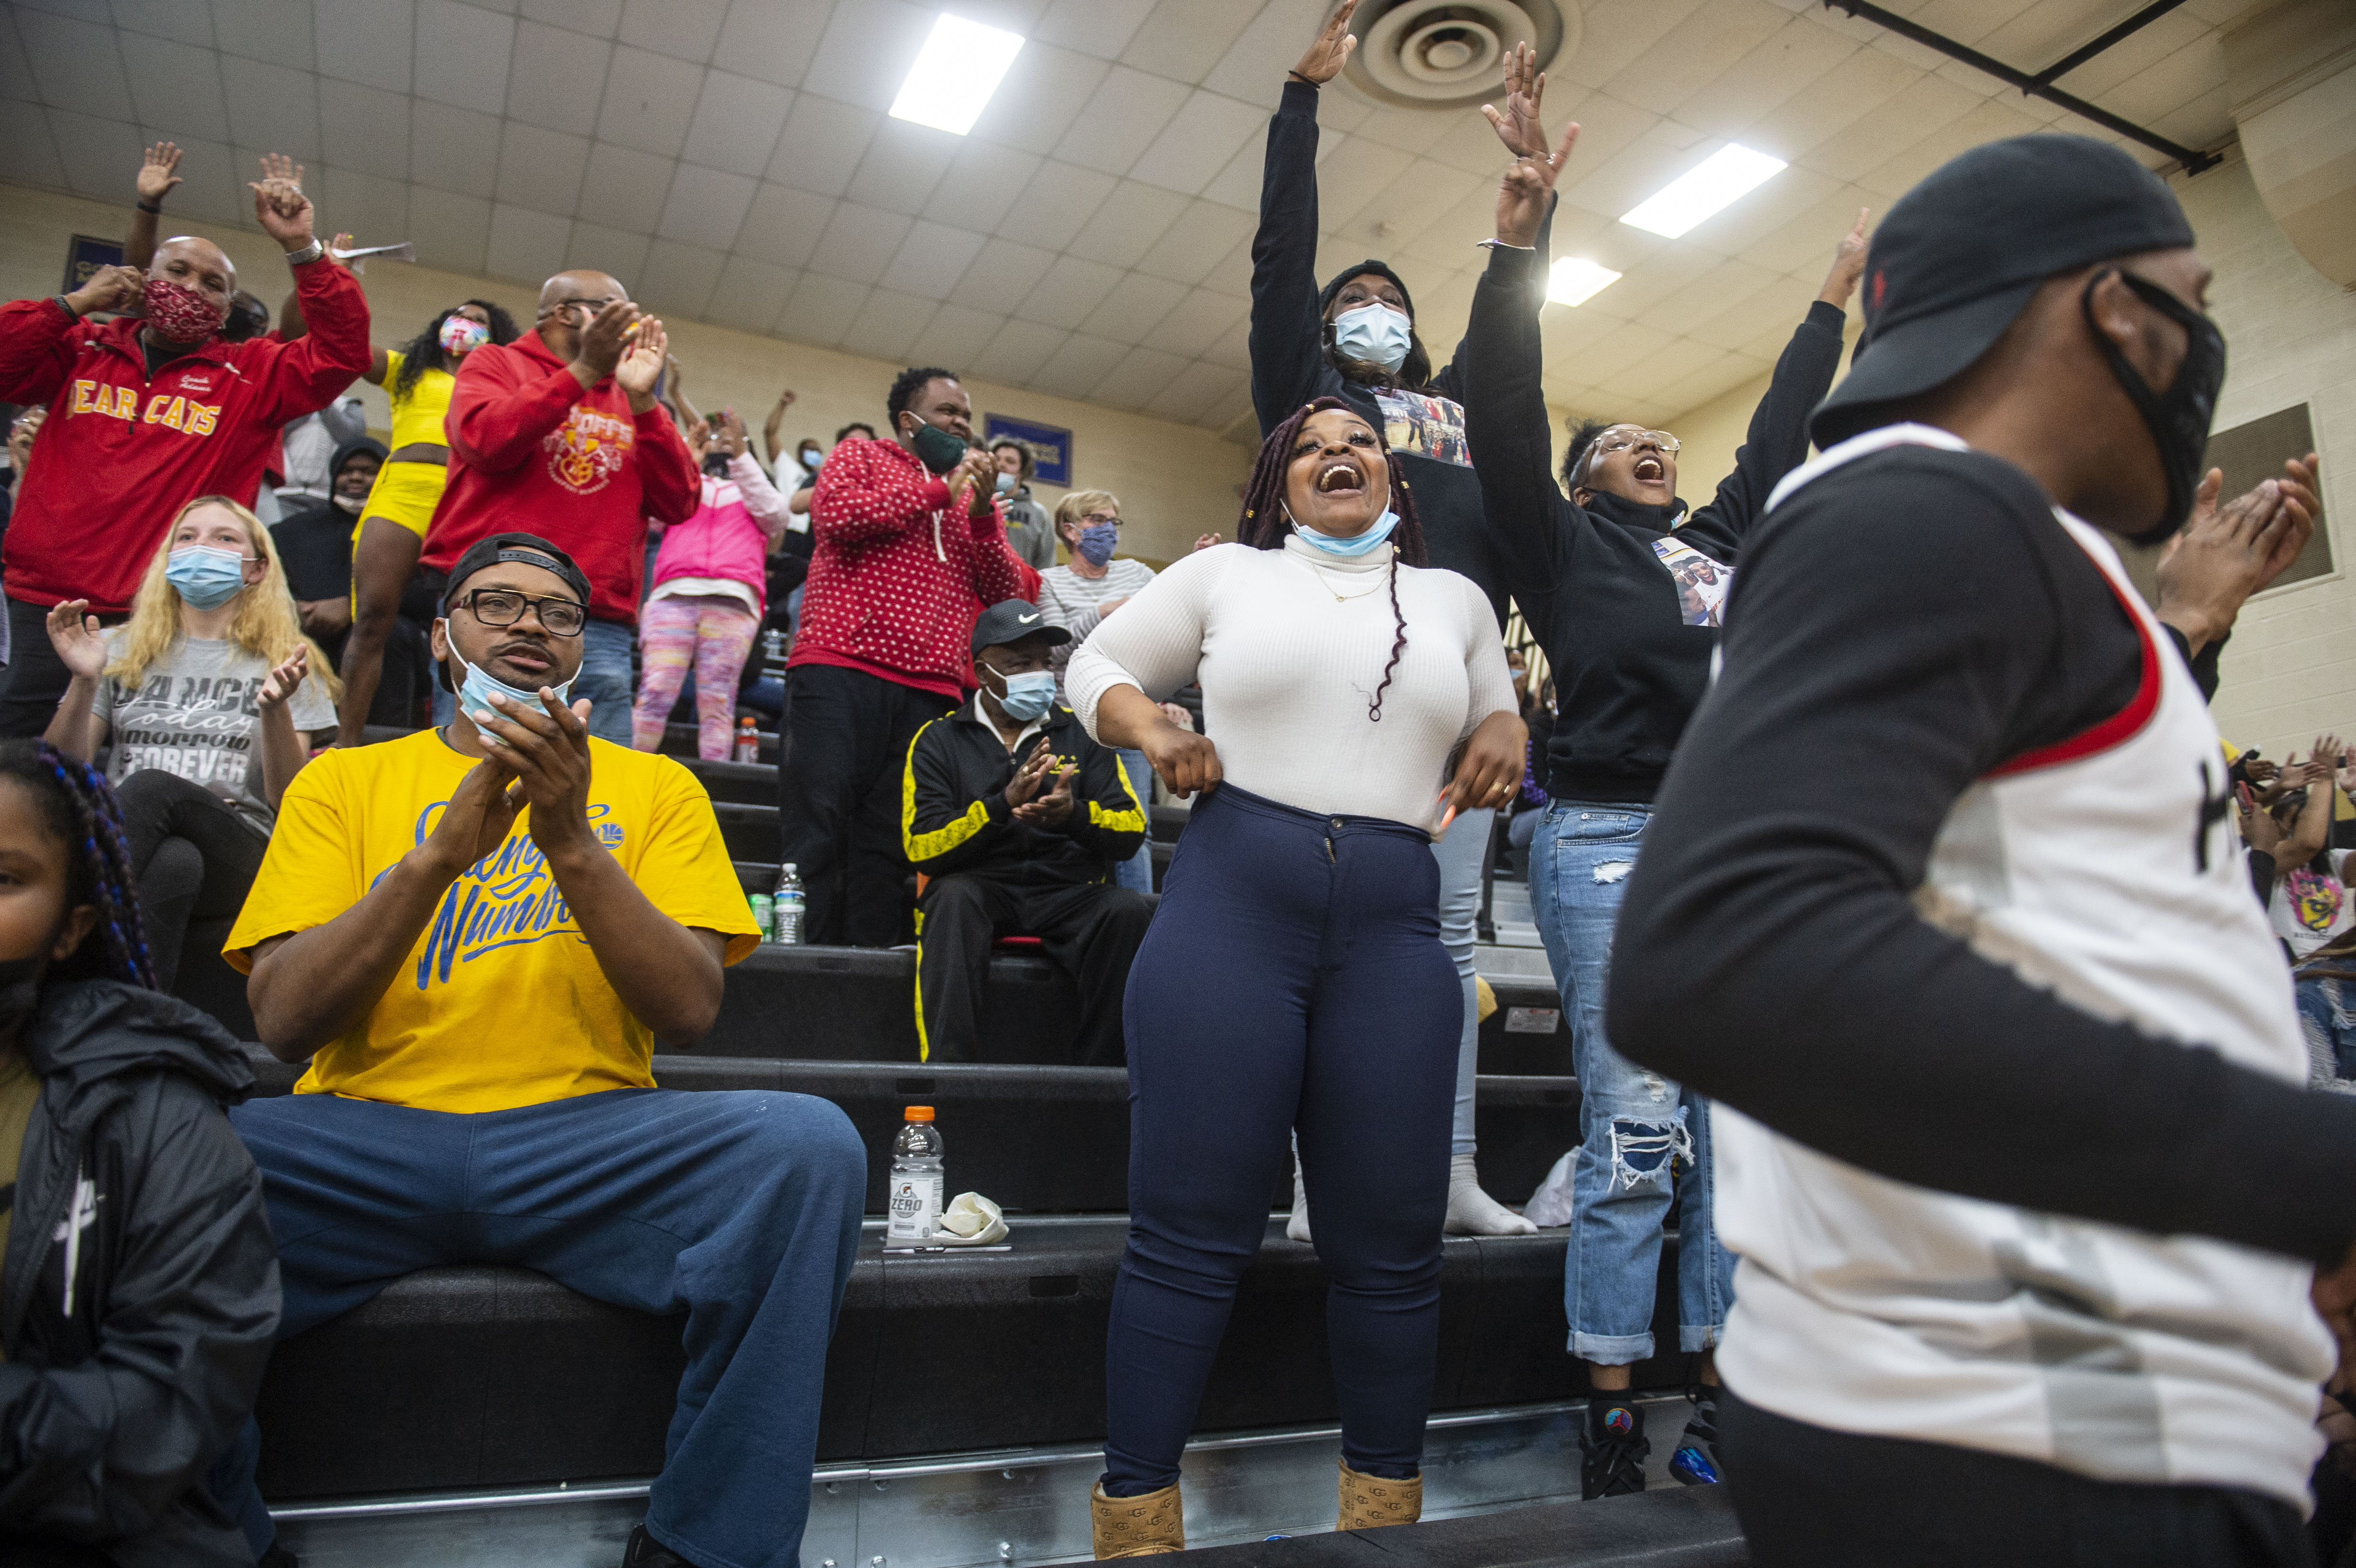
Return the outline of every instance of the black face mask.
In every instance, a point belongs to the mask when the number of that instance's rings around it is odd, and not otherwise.
[[[2159,285],[2122,271],[2116,274],[2137,296],[2187,330],[2187,351],[2176,379],[2164,392],[2154,391],[2094,321],[2091,294],[2106,272],[2090,281],[2082,297],[2082,310],[2115,376],[2137,410],[2156,443],[2167,485],[2164,514],[2149,528],[2126,535],[2135,543],[2147,546],[2162,542],[2180,528],[2189,516],[2202,472],[2211,423],[2226,369],[2225,343],[2215,324]]]
[[[715,448],[706,453],[703,463],[703,472],[712,476],[723,478],[728,477],[731,456],[727,452]]]
[[[40,982],[48,965],[46,954],[0,963],[0,1029],[14,1027],[30,1017],[37,1009],[39,998]]]
[[[930,472],[937,475],[947,474],[962,461],[968,449],[966,443],[952,433],[919,420],[910,438],[913,452]]]

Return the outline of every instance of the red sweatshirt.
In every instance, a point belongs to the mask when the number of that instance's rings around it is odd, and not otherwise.
[[[810,512],[815,546],[804,592],[801,624],[788,666],[817,664],[849,667],[953,699],[974,685],[969,639],[981,608],[1007,599],[1035,601],[1041,578],[1010,549],[995,499],[990,515],[977,519],[952,505],[948,486],[894,440],[841,442],[827,458],[817,480]]]
[[[250,507],[284,424],[327,406],[369,366],[369,311],[360,285],[345,270],[321,259],[292,269],[309,333],[291,345],[270,336],[235,344],[218,337],[164,366],[151,383],[138,336],[145,322],[123,316],[103,324],[81,322],[54,298],[0,305],[0,400],[48,404],[48,417],[18,496],[1,555],[7,597],[44,606],[83,596],[101,613],[126,612],[147,564],[180,507],[201,495],[225,495]]]
[[[447,482],[421,552],[421,566],[446,573],[471,544],[497,531],[536,532],[571,554],[592,583],[591,614],[602,620],[635,622],[639,600],[648,518],[666,524],[683,522],[699,508],[701,473],[667,412],[659,407],[633,416],[626,391],[609,376],[586,390],[535,330],[507,346],[485,345],[467,355],[457,376],[444,425],[450,453]]]

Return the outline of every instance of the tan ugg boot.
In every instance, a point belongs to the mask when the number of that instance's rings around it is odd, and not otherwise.
[[[1130,1499],[1109,1498],[1099,1484],[1093,1488],[1090,1499],[1093,1552],[1097,1561],[1183,1552],[1185,1547],[1180,1485],[1175,1483],[1161,1490]]]
[[[1356,1472],[1344,1461],[1339,1467],[1338,1531],[1349,1531],[1419,1522],[1422,1503],[1422,1477],[1398,1480],[1372,1477]]]

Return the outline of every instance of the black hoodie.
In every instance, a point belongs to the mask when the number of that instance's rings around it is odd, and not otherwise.
[[[358,516],[337,507],[331,500],[304,500],[270,528],[293,596],[299,601],[332,600],[351,592],[353,539]],[[381,466],[386,458],[385,446],[372,438],[361,437],[336,448],[328,467],[330,487],[350,455],[357,452],[372,452]]]
[[[251,1412],[280,1315],[280,1282],[257,1169],[222,1111],[251,1090],[253,1076],[239,1044],[210,1018],[165,994],[105,980],[48,985],[18,1044],[43,1086],[27,1128],[0,1288],[0,1561],[37,1541],[97,1546],[120,1568],[252,1563],[251,1548],[206,1492],[203,1480]]]

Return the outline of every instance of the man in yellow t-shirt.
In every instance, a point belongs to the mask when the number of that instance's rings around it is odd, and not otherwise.
[[[520,1263],[597,1298],[659,1313],[686,1309],[689,1363],[647,1518],[626,1549],[630,1568],[795,1564],[806,1518],[825,1350],[858,1242],[865,1183],[865,1152],[845,1115],[827,1101],[781,1093],[686,1093],[654,1087],[652,1051],[687,1046],[708,1029],[722,1002],[723,968],[758,942],[707,795],[679,763],[590,737],[584,702],[563,700],[580,664],[590,585],[567,554],[536,535],[506,533],[480,541],[455,565],[432,633],[434,655],[461,700],[454,723],[392,742],[327,752],[298,774],[225,954],[251,975],[249,994],[262,1041],[284,1061],[311,1062],[294,1095],[240,1105],[232,1120],[262,1170],[286,1292],[282,1337],[357,1307],[406,1271],[460,1261]]]

